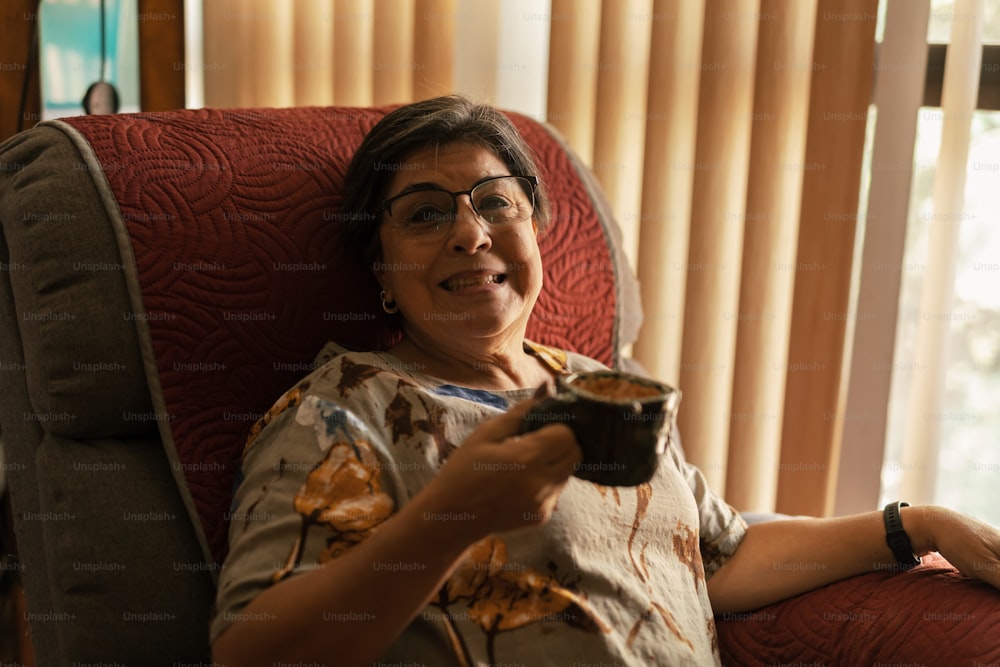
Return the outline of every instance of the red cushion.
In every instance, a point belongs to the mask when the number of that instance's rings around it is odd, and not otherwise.
[[[922,565],[907,573],[875,572],[845,580],[750,613],[722,615],[716,618],[723,665],[879,665],[918,665],[935,666],[1000,664],[1000,592],[982,581],[962,577],[947,561],[937,555],[929,555]]]
[[[357,348],[385,348],[397,335],[379,306],[377,284],[356,254],[343,247],[337,223],[343,176],[349,159],[365,133],[389,109],[297,108],[293,109],[193,110],[126,116],[94,116],[65,119],[90,143],[104,171],[131,240],[163,401],[160,407],[168,416],[167,450],[171,439],[212,552],[220,563],[226,552],[226,520],[239,453],[250,426],[286,388],[310,370],[313,356],[328,339]],[[554,225],[541,242],[546,282],[527,333],[533,340],[582,352],[610,365],[614,359],[617,294],[605,230],[583,184],[561,144],[540,124],[512,113],[511,117],[540,157],[541,176],[551,195]]]

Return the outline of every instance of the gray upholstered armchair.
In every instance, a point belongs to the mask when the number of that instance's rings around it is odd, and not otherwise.
[[[208,661],[207,626],[213,606],[215,573],[225,554],[229,499],[242,443],[255,421],[284,390],[312,368],[312,358],[329,338],[354,347],[386,347],[396,334],[378,306],[371,272],[339,248],[339,192],[346,164],[364,133],[385,110],[316,109],[201,111],[75,118],[41,125],[0,145],[0,263],[0,362],[0,419],[32,635],[40,665],[103,661],[145,665]],[[550,268],[532,328],[534,339],[580,350],[611,365],[620,362],[619,349],[635,337],[637,287],[617,247],[617,232],[590,176],[546,127],[518,116],[515,121],[540,156],[558,224],[542,245]]]
[[[345,255],[339,242],[340,188],[350,153],[384,109],[301,108],[280,110],[200,111],[85,117],[44,124],[0,144],[0,425],[31,629],[39,665],[106,662],[146,666],[206,663],[216,573],[225,553],[230,495],[243,440],[279,394],[312,368],[313,355],[330,339],[352,347],[386,347],[397,335],[377,304],[377,284],[358,258]],[[945,649],[950,664],[1000,662],[1000,610],[994,590],[958,577],[945,562],[934,561],[909,573],[874,572],[749,614],[717,618],[723,661],[730,664],[817,662],[849,664],[930,659]],[[638,288],[619,248],[618,232],[592,177],[547,127],[517,115],[515,123],[538,154],[554,209],[552,231],[541,241],[546,285],[527,333],[535,340],[583,352],[612,366],[624,363],[620,353],[639,327]],[[975,623],[920,625],[918,603]],[[854,622],[859,608],[872,623]]]

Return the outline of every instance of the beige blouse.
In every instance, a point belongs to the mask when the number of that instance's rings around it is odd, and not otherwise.
[[[706,581],[733,553],[747,529],[738,513],[709,490],[699,470],[686,463],[674,437],[652,481],[637,487],[605,487],[571,477],[548,524],[491,536],[470,548],[467,559],[383,658],[386,663],[437,665],[708,665],[720,662]],[[330,343],[317,360],[323,364],[279,400],[250,436],[230,517],[230,552],[222,571],[211,637],[216,638],[232,621],[247,615],[244,607],[265,588],[284,578],[318,566],[336,567],[336,558],[361,541],[429,482],[452,450],[480,423],[533,394],[533,389],[496,392],[454,386],[427,375],[385,352],[352,352]],[[587,357],[526,342],[525,346],[558,374],[604,368]],[[365,618],[330,618],[331,622],[365,623]]]

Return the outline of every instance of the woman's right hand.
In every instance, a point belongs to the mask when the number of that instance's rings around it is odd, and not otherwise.
[[[581,453],[572,430],[564,424],[555,423],[533,432],[518,435],[525,414],[535,401],[520,402],[504,414],[481,423],[457,449],[451,453],[442,468],[423,492],[429,495],[425,499],[434,510],[423,512],[426,518],[456,521],[456,536],[471,543],[491,534],[547,522],[566,483],[580,461]]]
[[[213,644],[214,656],[219,663],[268,665],[307,661],[354,665],[371,664],[439,591],[461,563],[469,547],[490,534],[546,522],[551,515],[560,492],[581,457],[571,429],[562,424],[551,425],[517,438],[522,417],[532,402],[517,404],[509,412],[482,423],[450,456],[429,484],[366,538],[328,564],[284,580],[260,593],[244,610],[248,620],[235,621]],[[367,619],[361,623],[329,622],[340,617]]]

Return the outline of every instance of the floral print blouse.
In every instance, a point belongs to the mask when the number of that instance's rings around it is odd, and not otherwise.
[[[700,472],[685,461],[674,436],[652,481],[636,487],[605,487],[570,477],[549,523],[491,536],[473,545],[456,571],[393,645],[383,661],[435,665],[702,665],[720,663],[706,581],[733,554],[747,527],[737,512],[709,490]],[[329,343],[320,354],[318,368],[286,393],[251,431],[230,516],[230,553],[221,572],[212,639],[247,612],[243,608],[271,584],[318,566],[336,567],[336,559],[364,539],[423,488],[476,425],[535,393],[532,389],[492,392],[447,384],[384,352],[353,352]],[[602,364],[579,355],[525,341],[525,350],[535,355],[556,374],[600,369]]]

